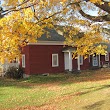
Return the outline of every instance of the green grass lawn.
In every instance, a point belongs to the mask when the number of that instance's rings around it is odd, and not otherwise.
[[[45,76],[31,76],[30,78],[19,80],[6,79],[0,78],[0,110],[4,109],[13,110],[110,110],[110,69],[101,69],[103,70],[91,71],[84,71],[80,74],[69,74],[71,73],[65,74],[60,74]]]

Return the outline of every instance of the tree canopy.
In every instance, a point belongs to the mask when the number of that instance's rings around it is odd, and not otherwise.
[[[7,57],[9,61],[20,56],[22,48],[30,42],[36,42],[37,38],[41,37],[42,34],[46,32],[44,28],[55,28],[56,30],[60,30],[54,26],[59,25],[63,27],[63,34],[65,38],[66,39],[65,44],[70,46],[77,47],[77,51],[73,54],[76,56],[78,54],[87,56],[95,53],[100,54],[105,54],[105,50],[106,46],[105,45],[101,45],[102,42],[107,42],[109,41],[109,37],[105,36],[104,33],[107,34],[104,30],[106,30],[109,34],[110,14],[110,1],[108,0],[3,0],[5,1],[1,1],[0,18],[0,58],[1,62],[4,62]],[[47,31],[47,35],[48,37],[48,33]]]

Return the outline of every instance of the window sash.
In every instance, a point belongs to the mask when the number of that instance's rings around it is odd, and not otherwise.
[[[22,54],[22,67],[25,68],[25,54]]]
[[[59,65],[58,54],[52,54],[52,67],[58,67]]]

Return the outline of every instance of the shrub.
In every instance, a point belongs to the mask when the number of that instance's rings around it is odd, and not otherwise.
[[[23,68],[19,67],[18,68],[16,67],[9,67],[5,74],[6,77],[9,78],[18,79],[23,78],[24,71]]]

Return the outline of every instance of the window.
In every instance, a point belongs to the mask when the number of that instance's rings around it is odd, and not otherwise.
[[[25,68],[25,55],[23,53],[22,58],[22,67]]]
[[[98,66],[98,56],[96,55],[92,57],[92,62],[93,66]]]
[[[83,65],[83,56],[80,55],[80,65]]]
[[[58,55],[59,54],[52,54],[52,67],[55,67],[59,66]]]
[[[105,56],[105,61],[109,61],[109,54],[108,52]]]

